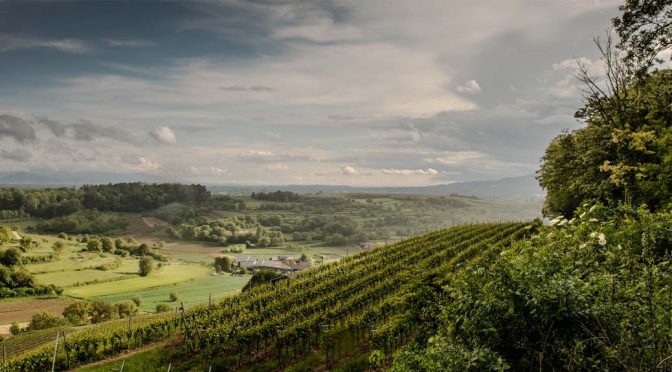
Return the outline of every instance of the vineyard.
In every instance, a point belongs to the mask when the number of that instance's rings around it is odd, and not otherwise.
[[[346,354],[355,347],[365,344],[379,350],[391,350],[401,345],[417,330],[409,320],[417,315],[417,285],[437,276],[459,270],[463,262],[471,260],[487,260],[500,253],[501,248],[529,233],[530,225],[520,223],[466,225],[437,231],[374,249],[305,271],[290,279],[262,285],[213,305],[155,315],[138,319],[113,321],[68,334],[62,332],[57,346],[51,334],[51,342],[31,351],[8,356],[6,362],[0,365],[0,371],[37,370],[64,370],[89,363],[174,336],[181,338],[185,353],[200,359],[205,366],[217,359],[216,369],[230,369],[271,359],[281,368],[317,349],[324,353],[327,365],[338,355]]]

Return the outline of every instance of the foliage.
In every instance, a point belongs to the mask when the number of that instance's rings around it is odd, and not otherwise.
[[[283,202],[297,202],[302,200],[302,196],[293,192],[277,190],[273,192],[253,192],[250,196],[254,199],[266,201]]]
[[[134,302],[129,300],[114,304],[119,317],[122,318],[127,318],[137,314],[139,310]]]
[[[46,311],[40,311],[32,316],[30,323],[27,330],[39,330],[51,328],[63,325],[65,324],[65,320],[60,316],[56,314],[50,313]]]
[[[21,254],[19,250],[14,248],[8,248],[0,252],[0,264],[7,266],[12,266],[21,265]]]
[[[173,291],[169,293],[169,297],[170,301],[175,302],[179,300],[179,296],[178,296],[177,292]]]
[[[159,313],[168,312],[172,310],[171,306],[165,303],[160,303],[156,305],[156,312]]]
[[[614,18],[612,22],[621,40],[619,46],[627,52],[626,59],[639,74],[646,74],[647,70],[655,63],[660,61],[660,56],[662,52],[672,47],[672,2],[661,0],[627,0],[619,8],[622,13],[620,17]]]
[[[271,270],[258,270],[254,272],[254,273],[247,284],[243,287],[242,291],[247,291],[259,285],[272,283],[278,280],[286,277],[281,274]]]
[[[13,335],[18,335],[21,331],[21,330],[17,322],[12,322],[10,328],[10,333]]]
[[[629,86],[609,97],[597,99],[588,103],[582,114],[586,121],[586,127],[557,136],[547,148],[538,176],[540,183],[547,191],[545,214],[572,217],[575,210],[586,200],[597,200],[609,205],[627,204],[637,206],[644,203],[654,210],[659,210],[672,201],[672,129],[668,118],[672,116],[672,69],[654,73],[641,84]]]
[[[148,256],[144,256],[140,258],[139,263],[139,272],[140,276],[146,276],[152,272],[154,268],[154,261],[152,257]]]
[[[94,301],[91,306],[91,321],[94,323],[98,323],[115,319],[119,318],[119,313],[115,305],[107,302],[101,301]]]
[[[64,309],[62,314],[65,319],[71,324],[76,326],[88,324],[90,321],[90,315],[93,310],[91,303],[87,301],[77,301],[70,304]]]
[[[589,370],[593,369],[638,370],[654,369],[672,353],[672,345],[667,341],[672,328],[668,315],[672,309],[671,271],[669,265],[672,234],[667,227],[672,221],[672,212],[653,214],[645,210],[620,209],[617,217],[601,220],[610,213],[603,206],[579,208],[580,218],[559,228],[550,228],[531,240],[518,243],[491,262],[473,265],[460,274],[446,277],[443,313],[434,325],[439,333],[421,348],[416,344],[399,353],[396,362],[401,370],[411,365],[422,366],[419,370],[448,370],[512,368],[516,370],[543,369]]]
[[[214,262],[214,267],[217,272],[230,272],[232,269],[233,265],[235,261],[235,258],[230,256],[222,256],[220,257],[215,257]]]

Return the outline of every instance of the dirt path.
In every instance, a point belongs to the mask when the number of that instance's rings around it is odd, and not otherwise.
[[[8,324],[4,325],[0,325],[0,335],[5,336],[11,335],[10,329],[11,325],[11,324]],[[29,323],[30,322],[20,322],[18,324],[21,329],[27,327]]]

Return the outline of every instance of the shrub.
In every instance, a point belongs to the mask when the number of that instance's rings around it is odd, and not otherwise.
[[[38,330],[50,328],[62,325],[64,325],[66,322],[64,318],[56,314],[50,313],[45,311],[41,311],[33,315],[31,319],[30,323],[28,327],[31,330]]]
[[[129,317],[138,313],[138,310],[136,305],[133,301],[127,300],[128,301],[123,301],[118,303],[114,305],[120,318],[125,318]]]
[[[160,303],[156,305],[156,312],[158,313],[171,311],[172,309],[170,305],[164,303]]]
[[[139,307],[141,305],[142,299],[138,296],[133,296],[135,297],[131,298],[131,302],[132,300],[134,304],[135,302],[135,305]]]
[[[87,301],[77,301],[70,304],[64,309],[63,314],[64,318],[71,324],[76,325],[82,325],[90,323],[90,316],[93,309],[91,303]]]
[[[170,301],[174,301],[172,302],[178,301],[179,298],[177,293],[174,291],[169,294]]]
[[[143,256],[139,261],[139,272],[140,276],[146,276],[153,271],[153,261],[154,261],[152,257],[148,256]]]
[[[93,323],[97,323],[110,320],[117,319],[119,315],[117,308],[112,304],[102,301],[96,301],[92,303],[91,320]]]
[[[10,332],[12,335],[16,335],[20,333],[21,332],[21,328],[19,326],[17,322],[12,322],[10,328]]]

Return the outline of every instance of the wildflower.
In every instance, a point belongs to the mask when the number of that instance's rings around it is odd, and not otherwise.
[[[607,241],[604,233],[600,233],[598,236],[598,244],[602,246],[605,246],[607,243]]]

